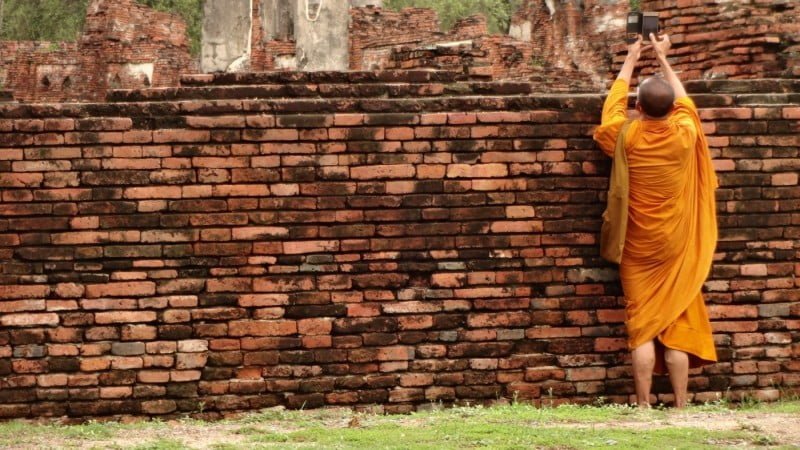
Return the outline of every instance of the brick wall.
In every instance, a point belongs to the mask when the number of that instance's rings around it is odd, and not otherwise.
[[[89,4],[83,33],[76,43],[25,42],[7,41],[0,42],[0,86],[12,91],[16,100],[26,102],[85,101],[102,101],[108,89],[177,86],[181,73],[193,70],[194,64],[190,58],[185,24],[179,16],[152,10],[132,0],[94,0]]]
[[[615,402],[627,401],[633,391],[616,270],[598,258],[597,236],[610,164],[589,138],[603,101],[599,95],[564,96],[532,95],[530,83],[454,83],[455,74],[430,72],[355,72],[347,74],[230,74],[184,77],[186,88],[113,92],[114,104],[0,105],[0,417],[50,416],[171,415],[204,411],[202,417],[281,404],[291,407],[380,404],[386,412],[408,412],[434,401],[491,403],[503,399],[593,402],[600,394]],[[798,185],[800,86],[797,80],[751,82],[695,82],[690,86],[701,109],[721,182],[718,197],[720,239],[706,293],[721,362],[692,373],[690,386],[695,402],[748,394],[764,400],[800,390],[800,189]],[[669,401],[667,378],[657,377],[654,392]]]
[[[662,24],[673,40],[672,63],[683,79],[739,79],[773,77],[800,77],[800,24],[796,19],[800,13],[800,3],[792,0],[747,0],[731,2],[719,2],[703,0],[643,0],[641,4],[642,10],[659,12]],[[615,47],[614,69],[618,70],[624,60],[625,48],[620,44]],[[653,60],[645,59],[643,74],[647,75],[655,70],[656,66]]]
[[[280,39],[271,39],[266,36],[267,31],[264,28],[263,16],[268,17],[275,13],[270,11],[264,12],[263,9],[269,7],[264,0],[253,0],[252,4],[253,8],[252,17],[253,18],[251,39],[252,45],[249,66],[249,70],[254,71],[263,71],[288,69],[293,70],[296,66],[294,60],[296,49],[294,40]]]
[[[609,67],[609,51],[624,35],[625,16],[627,15],[629,2],[624,0],[599,1],[595,0],[584,1],[566,0],[554,3],[555,8],[551,10],[544,0],[526,0],[511,18],[511,35],[523,41],[526,46],[530,46],[531,57],[541,66],[562,70],[564,78],[572,78],[589,75],[596,86],[602,86],[606,79]]]
[[[537,89],[552,92],[578,92],[595,91],[602,85],[594,74],[595,68],[590,71],[576,68],[575,64],[558,62],[551,54],[547,54],[533,42],[520,40],[514,37],[502,34],[492,35],[488,33],[486,20],[481,14],[458,20],[448,32],[438,32],[438,20],[434,11],[425,9],[405,9],[400,12],[368,7],[352,9],[351,40],[351,68],[359,70],[370,69],[432,69],[461,72],[465,78],[477,80],[523,80],[536,83]],[[546,29],[551,31],[560,29],[561,23],[551,23]],[[398,29],[397,33],[385,34],[384,29]],[[608,70],[601,64],[603,74]],[[524,15],[524,7],[517,15]]]
[[[614,78],[624,58],[623,29],[628,6],[627,0],[573,0],[556,2],[552,12],[543,0],[526,0],[511,18],[512,35],[489,35],[483,19],[467,18],[447,32],[441,32],[435,10],[410,7],[398,12],[375,7],[351,8],[350,41],[350,69],[355,70],[418,68],[460,70],[468,77],[501,80],[521,79],[535,82],[539,89],[552,92],[596,90]],[[178,86],[179,74],[194,71],[196,64],[189,56],[184,23],[178,16],[152,11],[133,1],[93,0],[87,13],[86,30],[78,43],[0,42],[0,85],[13,91],[19,101],[101,101],[108,89]],[[752,0],[721,3],[708,0],[643,0],[641,9],[660,12],[664,28],[672,35],[675,46],[673,62],[683,79],[790,77],[800,76],[800,25],[794,19],[798,12],[798,3],[791,0]],[[295,46],[294,40],[271,40],[264,37],[262,0],[254,0],[251,57],[248,71],[293,70]],[[655,72],[653,61],[645,58],[642,65],[644,76]],[[449,46],[456,41],[470,41],[464,46]],[[153,64],[149,73],[142,65]]]
[[[438,16],[434,10],[422,8],[405,8],[400,11],[393,11],[371,6],[365,7],[351,8],[350,39],[350,69],[355,70],[370,70],[383,69],[388,65],[392,48],[401,45],[411,45],[440,40],[445,35],[439,29]],[[386,30],[393,30],[387,34]]]

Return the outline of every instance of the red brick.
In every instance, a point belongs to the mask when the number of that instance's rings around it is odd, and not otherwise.
[[[282,336],[295,334],[298,332],[297,327],[297,322],[288,320],[270,320],[260,321],[244,320],[242,321],[231,321],[229,324],[229,332],[231,336]]]
[[[24,327],[41,326],[54,326],[59,324],[59,318],[58,314],[52,313],[42,313],[38,314],[34,313],[23,313],[17,314],[10,313],[4,314],[0,318],[0,324],[6,327],[13,327],[20,326]]]
[[[581,331],[579,327],[571,327],[567,328],[561,327],[538,327],[526,329],[525,337],[531,339],[544,339],[568,337],[577,337],[581,336]]]
[[[44,310],[46,306],[44,299],[31,299],[29,300],[21,300],[13,301],[5,300],[0,303],[0,313],[9,313],[27,311],[37,311]]]
[[[438,273],[432,275],[432,282],[433,286],[444,287],[460,287],[466,285],[467,275],[463,273]]]
[[[737,119],[742,120],[751,119],[753,116],[753,110],[749,108],[715,108],[713,109],[701,109],[699,113],[701,120],[730,119]]]
[[[0,179],[0,187],[16,188],[35,187],[40,187],[44,179],[43,173],[3,173],[3,175]]]
[[[201,130],[161,129],[153,132],[153,142],[160,143],[209,142],[210,140],[210,132]]]
[[[413,347],[403,346],[390,346],[379,348],[376,356],[379,361],[401,361],[414,359],[414,355],[415,353]]]
[[[187,125],[192,128],[244,128],[246,124],[244,116],[187,116],[186,121]]]
[[[350,304],[347,304],[347,317],[375,317],[381,315],[381,307],[377,304],[373,304],[354,303]]]
[[[627,344],[626,339],[622,338],[596,338],[594,348],[598,352],[615,352],[625,350],[627,349]]]
[[[46,360],[41,359],[37,360],[25,359],[16,359],[12,361],[12,368],[14,373],[20,374],[24,374],[43,373],[47,371],[47,364]],[[35,378],[32,378],[31,381],[35,380]]]
[[[207,361],[208,356],[203,353],[178,353],[176,359],[175,364],[175,368],[181,370],[186,369],[190,369],[201,368],[205,366]]]
[[[143,401],[141,404],[141,409],[143,413],[148,414],[152,414],[156,415],[163,414],[168,414],[173,412],[177,410],[177,404],[175,400],[161,399],[163,400],[153,400]]]
[[[148,281],[140,281],[136,282],[125,282],[101,284],[90,284],[85,286],[85,294],[88,298],[111,297],[149,296],[156,293],[155,283]]]
[[[467,324],[471,327],[523,327],[529,325],[531,320],[530,314],[526,312],[503,312],[501,313],[480,313],[470,314],[467,318]]]
[[[752,318],[758,318],[758,308],[754,305],[709,305],[708,308],[709,317],[712,319],[729,319]]]
[[[783,108],[783,112],[782,114],[784,119],[800,119],[800,107],[785,107]]]
[[[133,199],[160,199],[181,198],[181,187],[177,186],[160,186],[156,187],[146,187],[126,188],[124,194],[124,198]]]
[[[395,128],[386,128],[385,133],[385,138],[388,140],[414,140],[414,132],[413,128],[407,127],[397,127]]]
[[[452,164],[447,166],[447,178],[483,178],[504,177],[508,175],[508,167],[504,164],[491,163],[493,164],[477,164],[473,165],[465,164]]]
[[[771,184],[774,186],[793,186],[798,184],[798,173],[781,173],[772,175],[771,180]]]
[[[566,379],[572,381],[598,380],[602,380],[606,378],[606,368],[602,367],[586,367],[582,368],[571,368],[566,370]]]
[[[332,329],[332,319],[324,318],[315,318],[313,319],[302,319],[297,322],[297,326],[299,334],[312,335],[316,335],[329,334]]]
[[[324,241],[306,241],[284,242],[283,245],[284,253],[289,254],[320,253],[334,252],[339,250],[339,241],[329,240]]]
[[[137,322],[152,322],[157,319],[156,312],[152,311],[117,311],[113,312],[99,312],[95,314],[95,319],[96,323],[101,324],[126,323]]]
[[[111,365],[111,360],[105,357],[98,357],[96,358],[82,358],[80,362],[80,367],[81,371],[88,372],[100,371],[107,370]]]
[[[409,164],[399,164],[395,165],[376,165],[351,167],[350,172],[350,177],[357,180],[362,179],[366,180],[371,179],[384,179],[407,178],[413,178],[415,174],[415,169],[413,165]]]

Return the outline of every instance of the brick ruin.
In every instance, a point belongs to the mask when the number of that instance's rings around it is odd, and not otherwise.
[[[643,10],[659,12],[663,25],[671,35],[673,43],[672,64],[683,80],[706,79],[744,79],[780,77],[795,78],[800,77],[800,24],[797,19],[800,15],[800,3],[793,0],[751,0],[720,2],[713,2],[702,0],[642,0],[641,5]],[[613,49],[614,59],[613,69],[618,70],[624,60],[625,47],[619,44]],[[653,59],[643,61],[643,75],[651,74],[657,69]]]
[[[108,89],[177,86],[180,75],[194,68],[190,57],[185,23],[176,15],[151,10],[131,0],[93,0],[88,7],[83,32],[77,42],[65,43],[0,41],[0,86],[12,92],[16,100],[26,102],[103,101]]]
[[[602,95],[534,94],[536,83],[459,81],[461,73],[421,71],[229,74],[185,76],[181,88],[114,91],[108,104],[0,104],[0,417],[149,415],[218,418],[234,411],[281,405],[293,408],[334,405],[402,412],[431,407],[431,402],[489,404],[510,400],[592,403],[600,395],[613,402],[627,402],[633,392],[623,321],[623,301],[615,269],[599,259],[597,239],[610,162],[594,146],[590,133],[599,120]],[[705,286],[720,362],[691,373],[690,389],[696,402],[750,396],[767,401],[800,391],[800,127],[800,80],[694,81],[688,86],[701,110],[721,183],[718,193],[720,239],[712,273]],[[655,378],[658,399],[670,401],[667,377]]]
[[[437,15],[432,9],[410,8],[394,11],[372,6],[351,7],[349,70],[421,69],[425,68],[463,72],[466,77],[477,80],[532,80],[545,91],[582,92],[601,90],[615,74],[624,59],[625,45],[621,43],[629,1],[623,0],[527,0],[512,17],[508,35],[493,35],[488,32],[485,19],[480,16],[461,19],[447,32],[441,31]],[[642,10],[659,11],[664,27],[673,37],[676,68],[684,79],[797,77],[800,31],[793,19],[800,7],[789,0],[781,0],[716,3],[702,0],[683,1],[643,0]],[[284,17],[276,39],[268,39],[263,26],[263,16],[273,4],[268,0],[253,0],[252,71],[294,68],[294,46],[289,31],[292,17]],[[654,73],[652,61],[644,60],[644,74]]]
[[[450,31],[442,32],[434,10],[414,8],[393,11],[374,6],[355,6],[350,9],[349,70],[433,69],[463,72],[465,78],[476,80],[521,80],[535,82],[543,92],[595,92],[602,89],[615,74],[624,59],[625,46],[621,42],[628,0],[527,0],[511,19],[509,35],[490,35],[483,17],[462,18]],[[102,101],[108,89],[179,86],[179,74],[197,71],[197,63],[189,55],[183,20],[173,15],[153,11],[132,1],[94,0],[87,13],[86,29],[77,43],[0,42],[0,83],[19,101]],[[702,0],[643,0],[642,9],[659,12],[664,26],[672,35],[675,47],[673,60],[683,79],[793,77],[799,76],[800,26],[794,19],[800,6],[790,0],[753,1],[716,3]],[[296,64],[292,2],[277,0],[252,0],[248,58],[236,69],[246,71],[295,70]],[[651,60],[643,60],[643,74],[651,74],[656,69]],[[352,5],[376,3],[368,1]]]

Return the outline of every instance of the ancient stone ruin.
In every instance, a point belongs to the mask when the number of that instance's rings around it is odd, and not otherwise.
[[[175,15],[154,11],[131,0],[93,0],[88,7],[83,33],[77,42],[65,43],[0,41],[0,86],[12,92],[15,100],[27,102],[103,101],[109,89],[177,86],[181,74],[195,70],[190,57],[185,22]]]
[[[600,14],[609,1],[531,2],[512,19],[513,36],[487,36],[483,19],[467,18],[446,34],[436,29],[431,11],[390,12],[371,6],[351,8],[348,64],[363,71],[257,71],[297,56],[289,28],[262,18],[259,0],[252,0],[250,55],[246,45],[217,44],[214,60],[225,52],[228,68],[250,71],[184,74],[167,83],[160,61],[188,61],[186,39],[171,35],[183,25],[173,16],[97,0],[77,50],[67,45],[37,60],[34,51],[17,53],[37,71],[62,63],[51,83],[64,83],[67,65],[79,75],[96,54],[95,78],[74,78],[72,86],[101,86],[108,98],[82,103],[30,103],[42,89],[13,88],[17,100],[0,103],[0,418],[59,416],[74,418],[138,415],[219,418],[236,411],[279,405],[302,408],[338,405],[402,413],[443,404],[491,404],[515,399],[539,403],[628,401],[633,391],[624,327],[624,303],[615,268],[599,259],[597,241],[610,163],[591,140],[604,96],[573,91],[606,84],[619,52],[598,53],[598,42],[617,39],[618,16]],[[767,401],[800,392],[800,83],[796,71],[795,25],[783,17],[795,4],[778,0],[736,3],[768,27],[753,26],[732,3],[664,0],[641,3],[662,12],[676,32],[676,58],[703,119],[721,184],[717,194],[720,234],[714,267],[705,287],[720,362],[692,372],[689,387],[696,402],[748,396]],[[414,21],[419,35],[379,33],[383,24]],[[159,22],[171,33],[153,41],[132,39]],[[670,402],[668,379],[654,379],[658,399]],[[148,74],[150,86],[135,76],[108,77],[113,72]],[[723,66],[726,79],[704,75]],[[124,68],[153,61],[152,70]],[[120,19],[142,15],[150,25]]]
[[[378,0],[308,0],[210,0],[205,2],[202,50],[196,62],[189,55],[184,23],[179,17],[150,10],[131,0],[93,0],[88,10],[84,33],[77,43],[0,42],[0,83],[19,101],[96,101],[104,99],[108,90],[153,87],[178,87],[180,73],[212,72],[422,69],[458,71],[473,80],[522,80],[532,82],[547,92],[600,92],[614,76],[624,56],[625,44],[620,44],[628,0],[527,0],[513,16],[508,34],[490,34],[482,15],[463,19],[447,32],[442,32],[434,10],[408,8],[398,12],[382,9]],[[734,2],[710,5],[701,0],[684,2],[643,0],[641,8],[659,12],[676,45],[675,64],[684,79],[725,79],[797,76],[800,31],[794,18],[800,5],[789,0]],[[642,73],[652,73],[655,66],[651,64]]]

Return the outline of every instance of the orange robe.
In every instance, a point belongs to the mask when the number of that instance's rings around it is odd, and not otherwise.
[[[656,373],[666,373],[663,353],[665,347],[681,350],[689,353],[690,367],[694,368],[717,360],[711,327],[701,291],[704,282],[709,274],[717,241],[717,229],[714,192],[718,185],[707,144],[695,105],[689,97],[677,98],[672,114],[664,120],[635,120],[626,133],[625,145],[629,164],[630,190],[627,231],[620,269],[620,278],[626,298],[626,325],[628,333],[628,345],[631,350],[653,339],[656,344]],[[620,128],[627,118],[628,83],[618,79],[613,85],[603,108],[602,123],[595,132],[594,138],[606,154],[613,157]]]

